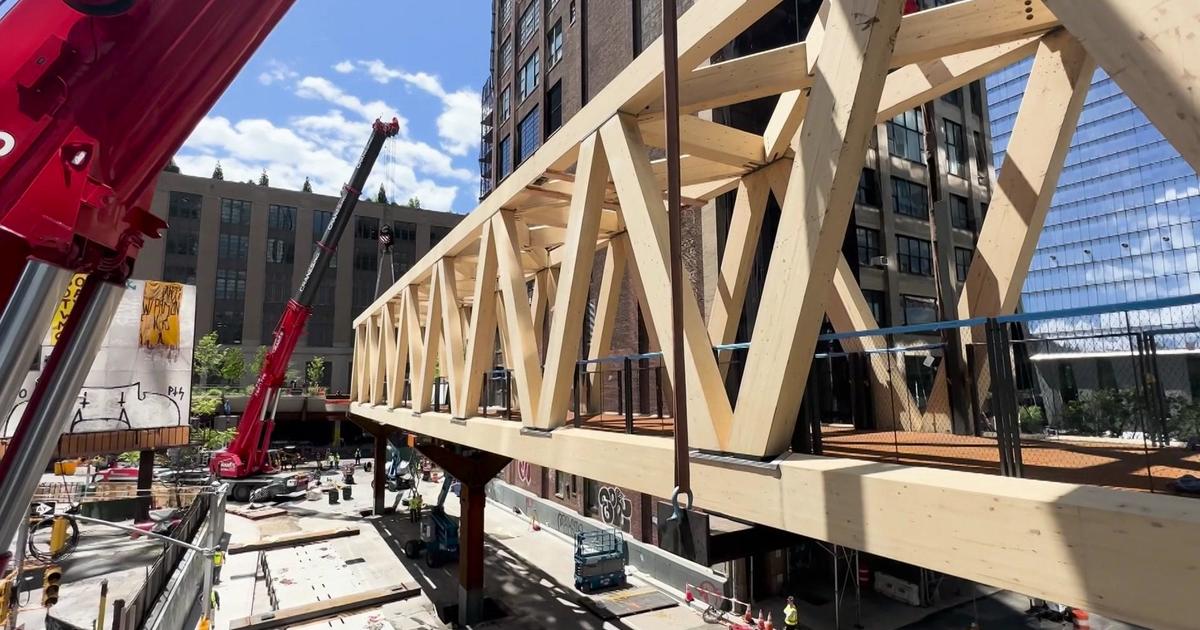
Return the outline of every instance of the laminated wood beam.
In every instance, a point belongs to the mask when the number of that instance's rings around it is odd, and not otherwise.
[[[827,124],[802,126],[787,193],[781,204],[781,216],[739,395],[732,441],[727,450],[744,455],[765,456],[787,451],[799,409],[827,298],[859,180],[869,134],[874,130],[877,108],[901,16],[901,0],[836,0],[832,1],[809,103],[809,115]],[[875,16],[864,25],[858,16]]]
[[[393,353],[392,357],[389,361],[388,382],[388,395],[387,406],[391,408],[400,407],[403,398],[405,381],[408,376],[409,345],[412,341],[405,321],[406,317],[403,300],[399,303],[388,304],[397,320],[395,335],[395,343],[392,349]]]
[[[589,359],[603,358],[610,355],[625,271],[625,266],[628,249],[628,240],[626,235],[621,235],[606,247],[605,260],[600,284],[597,293],[595,318],[593,325],[588,354]],[[593,382],[590,391],[589,410],[597,410],[601,401],[601,392],[594,373],[588,377]],[[594,372],[595,364],[588,364],[589,372]]]
[[[423,411],[431,406],[432,400],[434,375],[442,336],[441,297],[442,292],[440,286],[440,266],[434,268],[425,309],[425,317],[424,338],[421,351],[420,373],[412,388],[413,410]],[[410,315],[419,323],[416,312],[410,310]],[[415,300],[413,308],[415,310]]]
[[[410,284],[423,281],[429,276],[432,261],[447,255],[455,255],[480,228],[503,208],[512,208],[511,202],[527,185],[532,184],[550,170],[566,170],[577,161],[578,145],[616,111],[635,113],[661,98],[663,67],[661,36],[627,66],[507,178],[499,183],[489,196],[422,259],[369,307],[366,312],[373,312]],[[778,4],[779,0],[697,0],[691,9],[680,16],[678,26],[678,48],[681,68],[696,68]],[[364,315],[358,315],[355,325]]]
[[[563,261],[559,268],[556,296],[546,356],[545,380],[538,404],[526,408],[538,410],[530,426],[539,429],[551,429],[564,424],[571,398],[572,374],[578,357],[595,253],[601,206],[606,190],[609,172],[606,148],[596,133],[581,144],[579,164],[574,184],[575,192],[570,209],[566,242],[563,246]]]
[[[1154,2],[1134,2],[1127,0],[1046,0],[1046,4],[1172,145],[1196,171],[1200,172],[1200,74],[1196,69],[1197,46],[1200,41],[1200,4],[1193,0],[1161,0]]]
[[[682,152],[706,160],[750,169],[766,162],[762,140],[759,136],[726,125],[689,115],[680,116],[680,139]],[[644,142],[650,146],[661,148],[665,148],[665,126],[661,120],[651,120],[641,125]]]
[[[666,210],[653,176],[635,119],[627,116],[618,116],[604,125],[600,131],[609,160],[612,177],[622,203],[622,213],[641,286],[652,312],[663,314],[670,312],[671,279],[668,269],[668,231]],[[687,379],[689,436],[694,447],[720,451],[729,438],[732,411],[690,282],[684,277],[683,302],[683,330],[687,369],[683,377]],[[651,317],[663,350],[665,365],[672,365],[671,323],[668,317]],[[667,369],[668,377],[673,384],[678,376]]]
[[[1010,313],[1014,311],[1080,115],[1095,65],[1085,49],[1068,32],[1060,31],[1046,36],[1039,42],[1027,85],[980,234],[968,275],[959,297],[958,312],[962,317],[992,316]]]
[[[338,538],[356,536],[360,533],[358,527],[344,527],[336,529],[312,531],[306,531],[264,538],[254,542],[244,543],[234,543],[229,545],[229,554],[232,555],[300,546]]]
[[[333,598],[281,610],[254,615],[231,621],[230,630],[263,630],[292,627],[314,620],[364,608],[374,607],[410,598],[420,594],[420,589],[407,587],[403,585],[397,585]]]
[[[539,397],[542,386],[542,372],[536,339],[533,328],[529,297],[524,273],[519,260],[515,229],[515,217],[511,211],[503,211],[494,217],[492,229],[495,241],[500,278],[500,287],[504,302],[504,321],[507,331],[507,350],[516,387],[517,398],[523,411],[522,418],[523,423],[530,424],[536,421],[533,416],[538,408]]]
[[[777,170],[790,161],[785,160],[743,178],[738,188],[737,196],[731,214],[724,253],[717,280],[708,321],[709,338],[714,346],[733,342],[741,317],[750,275],[760,235],[770,187],[765,170]]]
[[[479,258],[476,266],[470,325],[467,343],[464,385],[461,389],[459,407],[466,414],[478,404],[484,382],[484,372],[492,368],[497,324],[495,305],[498,269],[495,245],[491,225],[485,225],[481,237]]]
[[[787,454],[762,467],[692,460],[691,467],[696,507],[929,568],[988,585],[1050,600],[1146,627],[1182,629],[1195,627],[1195,611],[1178,603],[1192,597],[1198,569],[1187,550],[1200,548],[1200,502],[1185,498],[1096,487],[828,457]],[[495,418],[473,418],[465,425],[451,422],[447,414],[428,413],[416,418],[406,411],[352,404],[351,413],[376,422],[651,495],[669,497],[673,487],[672,439],[565,427],[555,431],[551,439],[523,434],[520,425]]]
[[[809,87],[789,91],[781,94],[763,136],[763,142],[766,156],[769,161],[783,157],[799,129],[807,109]]]
[[[456,282],[449,280],[456,277],[456,258],[447,257],[440,260],[438,266],[439,289],[441,298],[442,336],[441,351],[436,354],[442,375],[448,384],[452,409],[457,417],[465,417],[467,411],[460,408],[461,394],[459,390],[464,385],[465,359],[465,349],[463,316],[459,301]]]

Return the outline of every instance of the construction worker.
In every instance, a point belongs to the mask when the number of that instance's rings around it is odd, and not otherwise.
[[[784,625],[787,630],[795,630],[799,628],[798,610],[794,602],[794,596],[787,596],[787,602],[784,608]]]
[[[414,488],[413,495],[409,501],[410,522],[419,523],[421,519],[422,502],[423,502],[421,495]]]

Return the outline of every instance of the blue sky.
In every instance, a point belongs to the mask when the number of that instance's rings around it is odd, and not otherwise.
[[[185,174],[209,176],[219,160],[227,179],[255,179],[266,168],[272,186],[298,189],[308,176],[317,192],[336,195],[349,175],[369,134],[369,121],[399,117],[403,131],[385,149],[365,190],[373,196],[382,182],[390,197],[403,202],[416,195],[426,208],[464,212],[473,209],[478,192],[479,90],[487,76],[491,10],[487,0],[298,0],[175,157]],[[0,17],[16,3],[0,0]]]
[[[479,90],[487,74],[490,10],[485,0],[449,0],[441,2],[367,0],[299,0],[177,154],[176,161],[186,174],[209,175],[219,159],[227,179],[256,179],[265,167],[274,186],[298,188],[308,176],[317,192],[336,194],[350,173],[370,130],[368,123],[376,117],[399,117],[402,133],[387,146],[366,189],[373,195],[382,182],[390,196],[402,202],[415,195],[427,208],[463,212],[473,208],[478,189]]]

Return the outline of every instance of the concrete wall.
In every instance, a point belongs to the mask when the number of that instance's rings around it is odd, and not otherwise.
[[[654,579],[682,592],[688,584],[701,585],[710,590],[726,592],[726,578],[701,565],[693,563],[648,544],[637,541],[631,536],[626,536],[629,553],[629,564]],[[576,533],[583,531],[594,531],[608,528],[605,524],[593,519],[582,516],[561,505],[538,497],[522,489],[498,480],[494,480],[487,485],[487,494],[490,499],[508,508],[515,508],[528,515],[535,513],[541,525],[573,538]]]

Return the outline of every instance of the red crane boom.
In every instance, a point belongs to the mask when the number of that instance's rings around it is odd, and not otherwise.
[[[390,123],[375,120],[370,138],[348,184],[343,187],[341,197],[322,238],[316,245],[309,267],[294,295],[289,301],[273,335],[273,344],[264,358],[262,367],[238,424],[236,437],[227,448],[215,453],[210,461],[210,470],[220,477],[237,478],[275,471],[267,455],[274,424],[274,409],[268,414],[268,406],[274,407],[280,394],[288,364],[308,319],[317,288],[336,255],[337,245],[352,216],[362,189],[386,139],[399,132],[399,122],[394,117]]]

